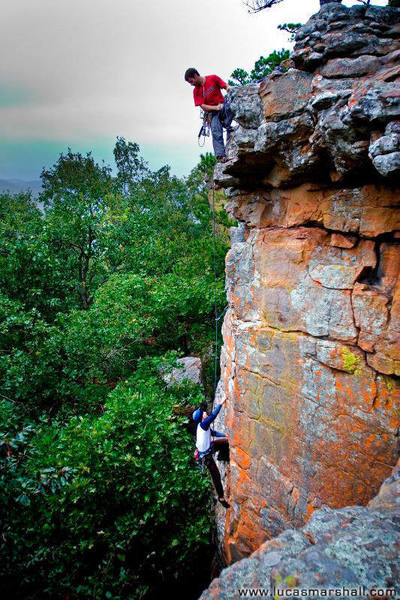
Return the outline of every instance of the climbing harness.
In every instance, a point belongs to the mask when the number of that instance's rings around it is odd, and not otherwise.
[[[211,444],[208,450],[200,453],[196,446],[194,453],[194,458],[197,464],[199,471],[203,474],[205,473],[204,469],[207,464],[207,460],[210,455],[212,456],[213,454],[213,449],[212,444]]]
[[[203,122],[200,130],[198,136],[198,143],[199,147],[204,147],[206,138],[210,136],[210,128],[209,115],[205,111],[201,111],[200,116]]]
[[[205,474],[206,458],[207,454],[200,454],[196,447],[196,449],[194,453],[194,457],[196,461],[198,470],[199,470],[202,475]],[[209,451],[208,454],[210,453]]]

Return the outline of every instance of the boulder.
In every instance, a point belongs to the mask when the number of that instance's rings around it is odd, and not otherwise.
[[[178,366],[168,373],[163,373],[163,378],[168,387],[179,384],[186,380],[197,385],[202,385],[202,366],[201,359],[197,357],[184,357],[177,360]]]

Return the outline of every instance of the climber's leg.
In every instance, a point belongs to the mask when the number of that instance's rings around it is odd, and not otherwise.
[[[213,447],[217,447],[217,449],[216,451],[221,447],[228,445],[229,445],[229,442],[227,437],[221,437],[213,440]]]
[[[225,148],[223,136],[223,129],[222,124],[220,118],[219,112],[213,112],[211,118],[211,122],[210,126],[211,130],[213,143],[214,153],[217,158],[225,157]]]
[[[222,126],[228,130],[228,132],[232,129],[231,125],[233,118],[233,114],[231,110],[229,101],[230,100],[226,99],[221,110],[219,114],[220,114],[220,120],[222,124]]]
[[[228,438],[224,437],[225,438],[218,438],[213,441],[213,453],[214,453],[218,452],[218,456],[217,460],[220,461],[224,461],[229,462],[229,443]]]
[[[211,453],[205,457],[205,463],[211,475],[213,482],[215,488],[219,499],[224,498],[224,493],[220,474],[217,466]]]

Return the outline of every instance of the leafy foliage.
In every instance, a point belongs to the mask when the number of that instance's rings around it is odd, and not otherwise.
[[[2,333],[0,360],[0,376],[5,396],[30,405],[33,410],[52,409],[69,406],[77,410],[92,410],[100,406],[116,383],[134,372],[139,357],[161,354],[170,349],[201,355],[210,364],[213,333],[213,265],[208,188],[203,182],[210,174],[215,158],[206,154],[185,182],[172,176],[166,166],[153,174],[144,164],[136,145],[119,138],[115,150],[118,161],[117,178],[111,177],[110,168],[96,164],[91,155],[73,154],[70,150],[59,158],[53,168],[43,172],[44,190],[41,199],[46,208],[43,215],[28,196],[2,197],[0,235],[4,242],[0,260],[0,278],[3,292],[0,296],[0,329]],[[222,276],[227,245],[224,236],[218,236],[216,246],[216,269]],[[222,310],[225,301],[222,278],[217,289],[218,311]]]
[[[234,70],[230,77],[233,78],[229,80],[229,85],[245,85],[254,82],[260,81],[275,69],[280,66],[283,61],[289,58],[290,51],[286,49],[279,50],[275,50],[267,57],[261,56],[255,63],[253,68],[250,73],[240,68]]]
[[[0,195],[0,384],[0,474],[2,527],[0,573],[2,590],[10,597],[26,600],[44,598],[156,598],[167,585],[175,597],[196,597],[207,582],[212,521],[208,508],[208,481],[199,477],[192,461],[193,441],[182,424],[189,405],[198,405],[203,396],[199,389],[188,386],[168,390],[160,378],[160,369],[170,368],[174,357],[190,354],[203,358],[207,388],[212,393],[212,357],[214,333],[214,263],[208,181],[216,159],[211,155],[203,155],[199,164],[183,181],[171,175],[168,167],[152,172],[141,158],[138,145],[118,137],[114,153],[118,172],[114,177],[110,166],[97,164],[90,153],[84,155],[67,150],[50,169],[42,171],[43,188],[39,208],[29,195]],[[215,265],[218,277],[216,294],[219,313],[225,304],[223,275],[226,250],[227,215],[218,209]],[[199,588],[193,587],[193,573]]]
[[[46,220],[48,239],[67,268],[69,277],[75,288],[82,308],[87,309],[93,300],[93,291],[106,279],[108,270],[114,270],[119,264],[113,255],[105,256],[112,223],[110,213],[120,208],[120,199],[113,194],[113,184],[110,173],[111,169],[105,166],[101,167],[95,163],[90,153],[85,157],[80,154],[73,154],[69,149],[66,155],[61,154],[53,168],[42,171],[43,190],[41,198],[47,209]]]
[[[295,39],[295,36],[298,31],[302,25],[301,23],[286,23],[278,25],[278,29],[282,31],[287,31],[290,35],[289,41],[294,43]]]
[[[46,233],[41,212],[28,194],[19,194],[13,197],[3,193],[0,197],[0,288],[10,299],[22,302],[26,309],[36,308],[41,314],[45,314],[48,318],[53,319],[59,310],[67,310],[75,304],[70,298],[71,290],[70,275],[62,258],[55,250]]]
[[[116,165],[118,170],[117,181],[117,185],[127,194],[134,189],[137,184],[142,180],[144,176],[150,176],[151,173],[147,165],[140,155],[140,149],[137,143],[128,142],[122,137],[117,137],[117,141],[114,148],[114,156]]]
[[[2,402],[3,416],[1,439],[2,530],[0,571],[4,590],[15,598],[33,599],[63,597],[68,594],[81,598],[137,598],[154,597],[167,584],[172,591],[183,590],[179,580],[190,570],[196,570],[196,562],[206,560],[209,549],[211,526],[208,510],[207,480],[200,478],[192,462],[192,442],[184,432],[181,418],[175,415],[174,408],[177,398],[172,391],[168,395],[156,381],[142,380],[138,376],[121,384],[109,395],[103,415],[75,416],[63,426],[56,421],[45,420],[35,427],[28,425],[18,431],[18,418],[7,403]],[[187,400],[196,401],[188,393]]]
[[[190,191],[195,192],[199,192],[203,191],[207,189],[207,185],[211,182],[213,170],[216,163],[216,157],[211,153],[207,152],[205,155],[201,154],[199,163],[192,171],[187,179],[187,184]]]

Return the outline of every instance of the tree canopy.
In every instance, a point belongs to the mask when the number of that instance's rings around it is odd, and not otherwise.
[[[245,70],[241,68],[237,68],[231,73],[229,83],[231,85],[245,85],[254,82],[260,81],[275,69],[280,66],[283,61],[289,58],[290,51],[286,49],[279,50],[275,50],[267,57],[261,56],[255,63],[253,68],[249,73]]]
[[[186,179],[178,179],[166,166],[153,172],[141,157],[139,145],[118,137],[114,150],[116,174],[109,165],[98,164],[90,153],[63,152],[52,167],[42,171],[43,190],[37,203],[29,194],[0,195],[0,382],[0,475],[2,527],[0,573],[1,587],[10,597],[28,600],[63,597],[126,599],[157,597],[166,586],[178,597],[196,597],[207,582],[212,522],[209,511],[208,483],[197,474],[192,456],[193,441],[187,431],[185,414],[205,399],[201,388],[184,384],[167,389],[161,374],[176,365],[176,357],[189,354],[203,358],[206,392],[213,394],[214,286],[214,264],[211,221],[207,183],[216,159],[207,153]],[[225,305],[224,260],[227,249],[226,214],[222,211],[216,214],[219,225],[216,242],[217,308],[220,313]],[[193,589],[193,573],[198,584]]]

